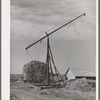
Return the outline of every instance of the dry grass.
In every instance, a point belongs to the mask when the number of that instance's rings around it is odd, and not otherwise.
[[[95,100],[95,94],[96,96],[95,91],[95,81],[88,80],[84,79],[77,80],[67,81],[67,83],[65,88],[51,89],[47,89],[39,90],[41,89],[29,83],[26,83],[22,82],[20,79],[15,82],[11,82],[11,87],[10,96],[11,100]]]

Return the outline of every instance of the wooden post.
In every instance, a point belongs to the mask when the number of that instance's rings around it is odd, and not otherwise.
[[[49,36],[47,39],[47,55],[46,60],[47,68],[46,73],[47,85],[49,85],[50,80],[49,67],[50,60],[49,49]]]

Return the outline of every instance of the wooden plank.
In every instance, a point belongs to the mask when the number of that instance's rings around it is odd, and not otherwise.
[[[48,84],[50,85],[44,84],[46,85],[41,84],[37,84],[34,86],[49,86],[47,87],[52,86],[60,86],[62,84]]]
[[[44,89],[56,88],[61,88],[61,86],[44,86],[46,87],[41,87],[41,90]]]

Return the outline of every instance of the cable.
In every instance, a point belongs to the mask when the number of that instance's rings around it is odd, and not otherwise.
[[[30,58],[33,60],[33,59],[28,50],[26,50]]]
[[[27,51],[26,52],[27,59],[29,62],[29,59]]]

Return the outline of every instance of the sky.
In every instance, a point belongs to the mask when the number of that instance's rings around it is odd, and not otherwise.
[[[38,60],[44,62],[45,62],[46,58],[46,39],[45,39],[37,44],[28,49],[32,57],[32,59],[31,60],[25,49],[28,46],[33,43],[37,40],[44,36],[45,36],[45,31],[48,33],[52,32],[55,29],[71,20],[80,15],[84,13],[86,13],[86,14],[85,18],[84,16],[78,19],[72,23],[66,26],[60,30],[56,32],[49,37],[50,39],[50,44],[52,51],[56,67],[57,67],[60,73],[65,73],[68,68],[88,70],[90,72],[95,73],[96,63],[95,65],[96,49],[96,4],[95,0],[11,0],[11,17],[10,44],[10,55],[11,53],[10,62],[11,67],[9,71],[13,74],[21,74],[24,65],[32,60]]]

